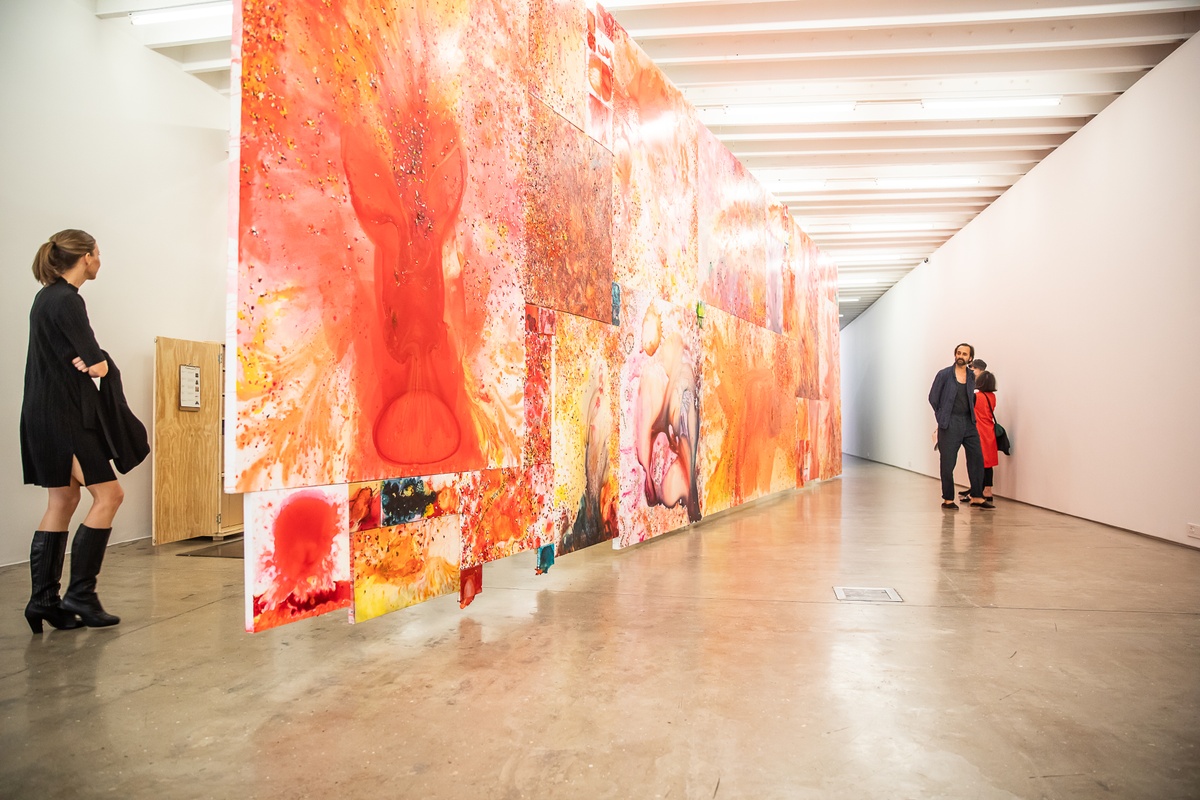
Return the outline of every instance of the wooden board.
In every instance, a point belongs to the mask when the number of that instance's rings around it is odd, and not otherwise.
[[[153,445],[154,458],[153,481],[153,544],[159,544],[218,533],[218,516],[221,512],[220,454],[221,442],[222,344],[156,337]],[[200,367],[200,408],[180,409],[180,365]]]

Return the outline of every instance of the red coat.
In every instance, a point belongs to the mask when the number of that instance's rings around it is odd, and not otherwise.
[[[994,392],[976,392],[975,413],[976,423],[982,451],[985,468],[998,466],[998,451],[994,427],[995,423],[994,411],[996,400]]]

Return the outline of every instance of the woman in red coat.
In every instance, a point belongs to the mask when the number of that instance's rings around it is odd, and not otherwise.
[[[995,430],[995,422],[994,411],[996,403],[996,383],[993,373],[985,370],[978,377],[976,383],[975,413],[977,430],[983,455],[984,469],[983,485],[984,507],[994,507],[993,498],[993,469],[998,463],[998,451]]]

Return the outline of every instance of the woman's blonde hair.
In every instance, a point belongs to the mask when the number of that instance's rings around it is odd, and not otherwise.
[[[32,266],[34,276],[43,285],[54,283],[64,272],[72,267],[85,255],[95,251],[96,241],[91,235],[81,230],[67,229],[52,235],[47,242],[39,247]]]

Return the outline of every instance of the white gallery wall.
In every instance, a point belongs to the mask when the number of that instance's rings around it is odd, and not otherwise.
[[[82,228],[97,237],[102,255],[101,276],[81,289],[98,339],[120,367],[131,408],[151,427],[154,336],[220,341],[224,338],[224,285],[228,250],[226,228],[229,100],[179,69],[179,65],[143,47],[115,21],[97,20],[92,0],[1,0],[0,7],[0,243],[0,336],[6,344],[0,351],[0,482],[5,524],[0,530],[0,565],[27,560],[30,538],[45,508],[45,490],[23,486],[18,430],[31,301],[40,287],[30,269],[36,249],[50,234],[64,228]],[[151,532],[151,465],[148,461],[123,479],[127,500],[114,525],[113,542],[148,537]],[[74,522],[82,520],[86,498]]]
[[[996,468],[996,495],[1197,547],[1200,539],[1188,537],[1187,523],[1200,523],[1200,38],[1193,37],[1058,149],[841,332],[844,451],[935,477],[939,470],[931,439],[935,424],[927,398],[935,371],[952,363],[955,344],[968,340],[998,377],[997,416],[1010,432],[1015,451]],[[929,503],[939,503],[940,488],[930,483]],[[959,482],[966,483],[960,456]]]

